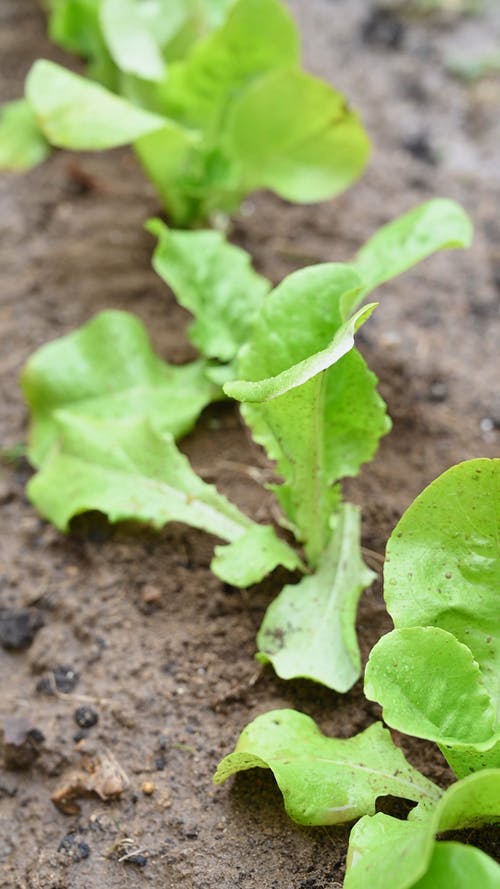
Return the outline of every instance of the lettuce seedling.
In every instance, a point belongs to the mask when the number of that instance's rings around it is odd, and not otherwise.
[[[433,810],[423,813],[421,806],[411,812],[406,822],[381,813],[371,817],[362,817],[351,832],[344,889],[384,889],[388,886],[394,889],[496,889],[500,884],[500,865],[479,849],[458,842],[436,841],[436,836],[447,832],[479,827],[500,821],[500,769],[489,769],[469,776],[453,784],[443,795]]]
[[[101,84],[93,83],[47,61],[36,62],[27,79],[26,97],[48,142],[57,147],[92,150],[132,143],[176,225],[190,225],[218,211],[233,212],[248,192],[265,187],[294,202],[313,202],[340,193],[359,177],[365,165],[370,145],[356,114],[347,107],[344,98],[326,83],[301,71],[298,30],[284,5],[276,0],[235,0],[233,4],[222,3],[223,15],[217,14],[217,27],[191,45],[183,58],[171,61],[160,79],[133,81],[133,89],[119,89],[120,97]],[[108,22],[108,48],[122,66],[132,55],[132,46],[139,41],[140,29],[117,16],[114,8]],[[133,56],[141,62],[139,73],[159,74],[158,58],[143,43]],[[128,0],[126,6],[139,15],[137,5]],[[117,0],[108,0],[103,7],[116,6]]]
[[[304,825],[333,825],[352,821],[364,814],[374,814],[377,797],[389,795],[416,801],[424,811],[433,807],[441,797],[441,790],[409,764],[400,749],[395,746],[389,732],[378,722],[354,737],[347,739],[330,738],[323,735],[312,719],[304,714],[290,709],[271,711],[258,717],[246,727],[241,734],[234,751],[221,761],[214,777],[214,783],[220,784],[236,773],[253,768],[266,768],[271,770],[283,794],[286,811],[293,820]]]
[[[166,364],[153,351],[141,322],[125,312],[105,311],[76,332],[43,347],[29,360],[22,377],[22,389],[32,413],[28,452],[29,461],[40,470],[28,484],[28,495],[41,514],[65,532],[74,516],[89,510],[100,510],[112,521],[132,519],[160,528],[168,521],[178,521],[206,531],[237,546],[242,559],[233,576],[230,564],[225,571],[229,580],[244,586],[259,580],[280,563],[291,569],[300,567],[300,559],[284,541],[279,539],[271,527],[256,524],[193,472],[185,456],[178,451],[173,438],[189,431],[203,407],[220,394],[220,390],[204,376],[204,360],[178,367]]]
[[[385,569],[385,599],[396,629],[381,639],[371,653],[365,676],[365,692],[368,698],[382,703],[385,721],[399,731],[435,741],[459,778],[475,770],[500,766],[500,615],[498,605],[498,591],[500,587],[500,460],[477,459],[458,464],[429,485],[407,510],[388,541]]]
[[[380,439],[391,428],[384,403],[376,391],[377,381],[352,343],[355,331],[370,315],[374,304],[358,308],[371,290],[438,248],[468,244],[471,225],[462,210],[451,201],[439,200],[425,204],[380,230],[359,252],[352,265],[328,263],[304,269],[289,276],[265,299],[249,341],[239,352],[237,370],[241,379],[224,384],[225,393],[243,402],[242,414],[254,437],[275,463],[283,483],[273,487],[288,526],[303,545],[309,566],[317,573],[285,588],[268,610],[258,636],[259,660],[271,663],[282,678],[307,677],[340,691],[347,691],[360,675],[360,658],[354,630],[356,608],[361,592],[374,578],[361,559],[359,509],[341,502],[340,479],[357,474],[362,464],[373,457]]]
[[[140,106],[154,107],[156,84],[168,76],[168,62],[183,58],[198,39],[222,23],[233,0],[148,0],[147,4],[139,0],[49,0],[45,4],[47,8],[49,35],[54,42],[87,61],[87,76],[113,92]],[[0,169],[26,170],[44,161],[50,153],[51,148],[40,127],[30,103],[24,99],[6,103],[0,110]]]
[[[134,498],[129,497],[126,479],[108,490],[104,484],[106,473],[119,469],[113,450],[113,428],[120,440],[122,422],[145,419],[156,433],[181,435],[191,426],[202,407],[222,393],[217,382],[227,379],[226,392],[244,400],[243,412],[257,442],[265,447],[284,482],[273,487],[288,527],[304,547],[310,571],[299,583],[287,585],[269,608],[258,637],[259,659],[271,662],[282,678],[305,676],[342,692],[351,687],[360,674],[360,657],[355,634],[355,618],[358,598],[374,577],[361,558],[359,508],[342,502],[339,484],[343,477],[357,474],[362,463],[370,459],[390,425],[384,403],[376,391],[376,379],[354,347],[354,333],[370,316],[374,304],[358,308],[370,289],[439,247],[464,245],[470,237],[470,225],[462,209],[445,200],[427,203],[382,229],[365,245],[351,265],[327,263],[293,273],[268,295],[269,283],[250,269],[249,256],[214,232],[172,232],[155,222],[160,239],[154,265],[175,289],[180,301],[196,314],[189,336],[208,358],[182,368],[168,368],[144,346],[144,331],[126,316],[109,313],[75,334],[41,350],[29,364],[24,376],[24,391],[32,409],[31,460],[40,470],[28,492],[42,513],[65,529],[72,515],[92,507],[107,513],[112,519],[130,517],[138,486],[152,490],[146,466],[129,461],[134,479]],[[224,536],[215,520],[212,530],[231,545],[217,548],[211,568],[222,580],[239,585],[257,581],[276,564],[299,567],[300,559],[273,532],[254,525],[251,534]],[[147,507],[138,504],[135,517],[157,526],[165,522],[165,509],[158,496]],[[60,461],[65,451],[71,456],[71,463]],[[50,494],[58,474],[55,499]]]

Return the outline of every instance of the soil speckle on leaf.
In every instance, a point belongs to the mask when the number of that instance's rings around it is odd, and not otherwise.
[[[45,736],[42,752],[30,768],[0,776],[0,886],[12,889],[129,889],[147,885],[169,889],[288,889],[292,886],[340,887],[344,872],[349,828],[303,829],[289,821],[273,779],[261,769],[246,773],[222,788],[212,787],[211,775],[247,723],[265,710],[292,706],[315,718],[324,732],[346,738],[380,718],[379,707],[364,700],[361,681],[344,697],[305,681],[282,682],[267,667],[255,682],[255,634],[267,606],[286,580],[278,571],[248,594],[222,585],[208,570],[214,542],[198,531],[174,524],[157,533],[135,527],[112,527],[98,514],[78,517],[66,538],[39,519],[24,494],[28,466],[20,460],[2,465],[1,512],[5,530],[0,542],[0,609],[36,608],[44,621],[24,647],[0,646],[0,718],[28,718]],[[256,268],[275,282],[304,263],[349,260],[376,228],[430,196],[447,196],[462,202],[476,226],[473,248],[438,255],[376,293],[380,304],[362,334],[361,349],[377,376],[395,426],[373,462],[345,486],[347,496],[363,508],[363,546],[379,560],[398,517],[425,485],[456,461],[498,453],[498,300],[500,173],[500,100],[497,93],[472,91],[449,74],[444,60],[481,47],[485,33],[500,42],[500,6],[491,3],[484,15],[456,20],[445,29],[433,18],[389,18],[371,0],[294,0],[289,4],[303,32],[306,66],[338,87],[362,116],[374,145],[372,164],[358,184],[336,200],[317,206],[291,206],[268,194],[252,195],[234,222],[231,238],[252,253]],[[103,308],[134,311],[144,322],[160,355],[179,364],[193,355],[184,333],[188,317],[150,267],[153,243],[142,224],[162,210],[131,152],[125,149],[99,154],[57,154],[31,173],[0,178],[1,328],[2,448],[14,449],[26,438],[26,413],[18,387],[19,370],[35,348],[77,327]],[[197,469],[210,469],[210,480],[252,517],[272,521],[272,496],[236,465],[263,465],[263,458],[244,431],[235,405],[211,405],[182,447]],[[2,0],[0,39],[1,101],[21,96],[28,66],[39,56],[69,63],[44,35],[44,18],[36,0]],[[111,799],[103,799],[89,787],[96,774],[82,766],[81,742],[111,751],[130,784]],[[364,663],[374,642],[391,627],[378,581],[360,600],[358,630]],[[396,736],[411,762],[444,787],[453,777],[433,744]],[[89,707],[100,718],[75,745],[75,710]],[[440,163],[431,163],[406,147],[421,133]],[[57,789],[75,806],[68,816],[50,801]],[[140,792],[146,782],[155,783],[152,796]],[[485,851],[499,851],[486,837]],[[86,753],[89,769],[98,753]]]

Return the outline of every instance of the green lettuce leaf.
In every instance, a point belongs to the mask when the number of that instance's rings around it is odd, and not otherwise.
[[[425,814],[419,805],[418,818],[402,821],[380,813],[372,817],[363,817],[354,827],[351,833],[344,889],[385,889],[389,886],[393,889],[452,889],[490,889],[499,885],[500,866],[481,852],[455,843],[435,842],[435,836],[446,831],[473,828],[500,820],[500,770],[487,770],[467,777],[451,786],[444,794],[433,810]],[[467,875],[472,882],[464,882]]]
[[[172,366],[163,361],[153,352],[146,330],[137,318],[127,312],[105,311],[74,332],[42,347],[30,358],[23,372],[21,383],[24,395],[31,412],[31,423],[29,437],[29,459],[36,467],[41,465],[57,438],[59,412],[92,419],[117,420],[146,417],[158,432],[169,432],[178,438],[191,429],[202,409],[219,395],[220,390],[206,378],[206,363],[201,361],[181,366]]]
[[[496,710],[497,700],[490,697],[478,664],[468,647],[460,642],[451,634],[437,627],[413,627],[395,630],[381,639],[372,650],[365,674],[365,693],[368,698],[382,703],[384,719],[390,725],[407,734],[428,739],[437,743],[457,775],[462,776],[474,770],[500,766],[500,732]]]
[[[211,564],[211,569],[215,575],[224,581],[238,587],[245,587],[258,582],[280,564],[290,570],[305,568],[299,557],[284,541],[277,538],[275,533],[271,526],[255,525],[242,536],[229,545],[215,547],[215,555]]]
[[[159,35],[141,12],[141,4],[133,0],[102,0],[99,11],[100,21],[105,42],[114,61],[121,70],[151,81],[161,81],[166,74],[166,66],[158,39]],[[174,3],[173,31],[183,23],[183,18],[178,6]]]
[[[171,288],[178,302],[192,313],[195,319],[188,328],[189,339],[205,357],[227,362],[232,360],[241,346],[248,340],[255,317],[271,287],[270,283],[252,269],[250,256],[246,251],[229,243],[220,232],[207,230],[187,232],[170,229],[159,220],[149,220],[147,229],[159,239],[153,258],[153,265],[156,271]]]
[[[240,351],[238,371],[243,379],[225,385],[224,391],[235,398],[252,401],[243,405],[242,413],[256,441],[264,447],[285,481],[275,492],[297,537],[304,542],[309,562],[315,567],[330,541],[330,517],[339,507],[339,492],[333,485],[343,476],[356,474],[362,462],[371,459],[381,437],[390,427],[382,400],[375,391],[376,379],[368,370],[361,356],[352,348],[355,329],[369,316],[373,307],[368,306],[348,321],[343,320],[340,307],[345,294],[356,290],[361,282],[352,267],[340,264],[323,264],[296,272],[284,280],[267,298],[256,320],[250,342]]]
[[[297,29],[289,12],[279,0],[238,0],[232,6],[223,25],[198,43],[186,59],[171,66],[165,89],[166,114],[191,126],[202,127],[208,140],[220,130],[221,118],[234,96],[257,77],[268,71],[281,67],[290,67],[299,63],[299,38]],[[249,39],[249,35],[258,35],[258,39]]]
[[[283,561],[294,568],[299,562],[293,551],[268,527],[257,525],[224,497],[212,486],[202,481],[192,469],[186,457],[178,451],[171,435],[155,431],[148,420],[139,418],[104,419],[81,416],[60,410],[57,417],[57,439],[41,468],[28,484],[28,497],[42,515],[63,531],[67,531],[72,518],[84,512],[96,510],[106,515],[111,522],[134,520],[159,528],[171,521],[183,522],[232,543],[241,541],[249,562],[239,566],[237,580],[242,586],[254,583]]]
[[[322,557],[315,573],[306,577],[296,585],[287,585],[268,608],[257,638],[259,649],[258,659],[263,663],[271,662],[278,675],[285,679],[303,677],[319,682],[339,692],[347,692],[361,675],[361,664],[355,629],[356,609],[360,594],[376,577],[363,563],[360,551],[360,517],[358,508],[350,504],[344,504],[333,518],[331,542]]]
[[[238,96],[230,106],[222,136],[222,146],[234,165],[241,169],[243,192],[267,187],[289,201],[309,203],[332,197],[349,187],[362,173],[367,161],[370,147],[367,135],[356,114],[347,107],[344,97],[325,82],[299,70],[279,69],[260,77]]]
[[[498,591],[500,587],[500,460],[477,459],[461,463],[447,471],[425,489],[404,514],[389,540],[385,568],[385,598],[396,629],[374,646],[367,669],[365,688],[367,696],[379,701],[390,724],[404,731],[435,740],[458,775],[465,775],[472,769],[500,765],[500,613],[498,607]]]
[[[389,732],[378,722],[356,736],[345,740],[325,737],[308,716],[293,710],[284,709],[269,712],[256,718],[241,734],[234,751],[222,760],[214,777],[214,783],[221,783],[237,772],[257,767],[271,769],[283,795],[286,811],[293,820],[306,825],[322,825],[349,822],[365,814],[373,814],[378,796],[391,795],[422,802],[425,806],[433,806],[440,797],[439,789],[408,764],[402,753],[393,743]]]
[[[97,150],[116,147],[131,143],[148,133],[168,128],[175,132],[180,129],[175,122],[137,107],[101,86],[75,74],[52,62],[40,59],[32,67],[26,80],[26,96],[35,114],[38,124],[51,144],[57,147],[79,150]]]
[[[0,169],[19,171],[27,170],[42,162],[50,155],[51,149],[37,124],[36,118],[27,100],[17,100],[5,104],[0,107]]]
[[[471,222],[464,210],[452,200],[439,198],[424,203],[379,229],[376,233],[359,251],[353,263],[365,285],[355,304],[350,306],[351,311],[370,292],[380,285],[407,270],[437,251],[453,248],[462,248],[470,246],[473,232]]]
[[[57,420],[57,439],[41,468],[28,485],[28,496],[40,512],[61,530],[66,531],[72,518],[85,511],[97,510],[107,515],[110,521],[136,520],[160,528],[169,521],[180,521],[230,541],[236,540],[254,524],[211,486],[203,482],[192,470],[186,457],[177,450],[171,435],[157,433],[146,419],[138,418],[107,419],[73,415],[60,409]]]

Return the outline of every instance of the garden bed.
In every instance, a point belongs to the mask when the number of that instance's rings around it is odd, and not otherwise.
[[[112,528],[97,517],[81,518],[68,539],[40,520],[23,495],[29,470],[23,460],[0,467],[2,521],[0,606],[36,608],[44,623],[29,648],[16,654],[0,648],[0,716],[27,715],[46,738],[42,754],[31,770],[0,774],[0,885],[30,889],[136,886],[271,889],[332,887],[343,882],[348,828],[300,828],[285,817],[281,796],[267,772],[248,772],[220,789],[210,784],[218,760],[232,749],[238,733],[255,716],[274,707],[294,707],[314,717],[325,732],[345,739],[377,719],[380,708],[364,700],[361,681],[344,697],[305,681],[284,683],[268,668],[261,671],[253,659],[256,632],[267,605],[283,584],[284,571],[246,592],[223,586],[209,571],[213,540],[177,524],[159,534],[132,527]],[[382,224],[429,197],[440,195],[458,199],[473,218],[476,234],[472,250],[442,254],[380,291],[380,306],[357,342],[377,375],[395,425],[376,458],[348,488],[349,497],[363,508],[363,540],[369,565],[380,572],[385,543],[401,512],[430,480],[459,460],[497,454],[500,423],[498,364],[500,268],[500,172],[497,151],[500,134],[498,78],[465,86],[448,73],[446,59],[481,54],[500,40],[500,9],[469,19],[386,17],[365,0],[291,2],[302,28],[307,68],[333,82],[359,108],[376,149],[368,172],[344,197],[320,206],[292,207],[267,194],[252,196],[235,221],[231,238],[252,252],[257,268],[276,282],[295,268],[317,261],[346,260]],[[28,175],[1,178],[0,364],[5,392],[2,407],[2,448],[24,440],[26,416],[16,381],[22,365],[37,346],[75,328],[103,308],[133,310],[147,326],[157,351],[166,359],[181,364],[194,354],[183,335],[187,317],[149,266],[154,240],[141,228],[146,218],[159,212],[159,204],[128,150],[96,155],[58,154]],[[247,469],[255,466],[265,479],[270,467],[245,433],[234,404],[211,406],[182,446],[197,470],[255,519],[272,521],[272,504]],[[86,705],[100,717],[82,742],[89,750],[109,748],[131,782],[119,803],[83,798],[79,815],[62,814],[49,799],[80,759],[75,709]],[[19,95],[27,68],[38,56],[64,60],[44,37],[44,20],[34,0],[5,0],[0,15],[1,100]],[[364,659],[379,636],[390,628],[378,583],[362,597],[357,626]],[[411,762],[443,786],[453,777],[435,746],[401,736],[399,740]],[[498,857],[498,839],[488,831],[484,848]],[[54,689],[54,675],[68,680]]]

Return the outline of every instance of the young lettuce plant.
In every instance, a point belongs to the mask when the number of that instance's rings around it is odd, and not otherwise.
[[[172,232],[162,229],[156,268],[168,268],[167,276],[183,303],[197,314],[190,336],[210,361],[176,370],[196,386],[196,374],[206,375],[198,396],[188,405],[186,388],[172,401],[162,424],[162,400],[148,397],[134,387],[136,358],[122,378],[129,346],[123,334],[112,333],[124,342],[122,351],[109,350],[110,338],[99,339],[98,322],[40,352],[29,364],[24,379],[24,393],[34,413],[31,454],[38,471],[27,492],[41,513],[65,530],[72,515],[87,509],[99,509],[113,519],[134,517],[158,526],[167,520],[159,491],[152,488],[144,460],[125,480],[120,454],[125,449],[123,423],[132,423],[128,402],[135,406],[134,416],[160,433],[183,434],[180,422],[174,429],[179,403],[191,423],[203,405],[220,394],[219,382],[226,378],[226,391],[246,401],[242,410],[256,441],[264,446],[285,483],[273,487],[284,514],[284,522],[304,547],[310,571],[299,584],[287,586],[268,610],[258,638],[261,660],[270,661],[282,678],[307,677],[345,692],[360,676],[360,658],[354,629],[358,598],[373,576],[361,561],[359,509],[342,501],[339,483],[373,456],[380,438],[390,428],[384,403],[376,391],[376,380],[353,345],[355,331],[370,315],[374,304],[358,308],[371,289],[440,247],[464,246],[470,240],[470,224],[459,206],[444,200],[424,204],[378,232],[359,253],[352,265],[328,263],[294,272],[267,296],[268,283],[251,270],[247,255],[214,232]],[[298,556],[269,530],[252,524],[252,533],[242,533],[249,520],[242,518],[238,534],[223,533],[211,514],[201,526],[198,513],[185,511],[176,518],[206,529],[230,542],[230,547],[218,547],[211,567],[220,579],[241,587],[256,581],[277,564],[299,566]],[[41,458],[37,451],[39,417],[50,420],[49,441]],[[114,380],[121,394],[110,401],[108,378]],[[246,338],[238,358],[239,381],[235,380],[235,353]],[[60,397],[58,387],[59,368],[66,368]],[[75,357],[66,357],[66,344],[76,349]],[[113,489],[104,483],[107,477],[116,479]],[[98,336],[98,362],[92,337]],[[112,445],[115,433],[121,450]],[[101,368],[91,374],[94,361]],[[113,367],[106,366],[110,353]]]
[[[379,641],[371,653],[365,676],[365,692],[368,698],[382,704],[385,722],[400,731],[436,742],[456,774],[461,777],[475,770],[500,766],[500,612],[498,599],[500,586],[500,460],[476,459],[459,464],[446,472],[425,489],[404,514],[389,540],[385,568],[385,598],[395,629]]]
[[[254,437],[274,462],[284,483],[273,487],[289,527],[303,546],[311,574],[295,585],[286,586],[267,611],[257,639],[260,661],[270,662],[281,678],[310,678],[341,692],[347,691],[360,675],[360,657],[355,634],[356,607],[362,591],[374,578],[362,562],[360,543],[360,513],[357,507],[342,502],[339,480],[357,474],[362,464],[374,456],[380,437],[391,428],[384,403],[376,391],[376,379],[353,344],[353,333],[372,311],[373,305],[357,308],[372,289],[439,247],[468,244],[471,226],[462,210],[450,201],[436,201],[422,206],[380,230],[361,250],[352,265],[328,264],[311,267],[292,274],[269,295],[256,319],[250,340],[238,353],[238,380],[224,384],[224,391],[242,402],[242,414]],[[349,336],[349,349],[342,348]]]
[[[344,889],[386,889],[451,889],[497,889],[500,878],[500,865],[477,848],[454,841],[436,841],[436,836],[447,832],[479,827],[500,822],[500,769],[487,769],[458,781],[444,792],[409,764],[381,723],[376,723],[350,739],[327,738],[307,715],[293,710],[284,709],[269,712],[258,717],[243,730],[233,752],[222,760],[214,776],[214,784],[221,784],[234,774],[254,768],[270,768],[283,795],[285,808],[291,819],[304,826],[336,825],[360,819],[351,832]],[[389,795],[418,803],[405,820],[376,812],[377,799]]]
[[[409,764],[381,723],[376,723],[350,739],[327,738],[307,715],[293,710],[284,709],[269,712],[258,717],[243,730],[233,752],[221,761],[214,776],[214,784],[221,784],[234,774],[254,768],[270,768],[282,793],[287,814],[297,823],[307,826],[336,825],[360,819],[351,832],[344,889],[386,889],[451,889],[497,889],[500,878],[500,866],[490,857],[476,848],[456,842],[435,840],[444,833],[500,822],[500,769],[488,769],[459,780],[444,792]],[[405,820],[376,812],[377,799],[389,795],[418,803]]]
[[[29,460],[39,470],[28,485],[28,495],[42,514],[65,532],[74,516],[89,510],[100,510],[112,521],[132,519],[160,528],[169,521],[181,521],[233,543],[237,541],[245,561],[237,576],[244,584],[254,583],[280,563],[292,569],[300,567],[300,559],[286,543],[278,538],[271,527],[256,524],[194,473],[185,457],[178,450],[173,439],[184,435],[193,425],[201,409],[220,395],[220,389],[208,380],[204,372],[206,363],[202,360],[180,367],[166,364],[153,351],[142,324],[127,312],[105,311],[76,332],[43,347],[29,360],[22,376],[22,388],[32,415],[28,451]]]
[[[109,90],[141,106],[154,105],[156,86],[168,76],[168,66],[171,61],[183,58],[200,38],[222,23],[233,0],[150,0],[146,3],[141,0],[47,0],[48,32],[52,40],[66,50],[86,60],[86,75]],[[37,122],[36,116],[27,98],[7,103],[0,109],[0,169],[25,170],[43,162],[50,153],[50,145]]]
[[[500,460],[477,459],[455,466],[431,484],[406,512],[389,540],[385,570],[386,599],[397,628],[377,643],[371,653],[364,680],[367,696],[383,703],[385,720],[400,731],[436,741],[458,775],[463,777],[443,792],[406,764],[402,768],[403,757],[379,722],[349,740],[326,739],[307,716],[290,710],[273,711],[258,717],[243,731],[234,750],[220,764],[213,781],[221,783],[234,773],[256,767],[271,769],[284,796],[285,807],[291,818],[305,825],[333,824],[362,817],[351,832],[344,889],[383,889],[390,884],[391,889],[493,889],[500,885],[500,866],[482,851],[455,841],[447,841],[443,834],[500,822],[500,769],[498,765],[498,643],[500,636],[497,606],[500,568]],[[376,797],[388,794],[418,802],[405,821],[375,811]]]
[[[47,61],[36,62],[26,81],[26,99],[47,141],[53,146],[78,150],[101,150],[131,143],[159,193],[175,225],[191,225],[218,212],[233,212],[247,193],[260,188],[269,188],[285,199],[306,203],[326,199],[344,190],[360,176],[367,160],[370,145],[357,115],[347,107],[344,97],[324,82],[304,72],[300,66],[299,34],[292,18],[280,0],[237,0],[221,4],[226,16],[219,16],[216,28],[190,46],[185,57],[168,63],[168,71],[139,90],[116,93]],[[119,36],[127,21],[113,15],[109,32]],[[153,56],[148,51],[136,55],[150,66]],[[129,29],[123,42],[125,60],[129,58]],[[135,26],[130,31],[137,38]]]

